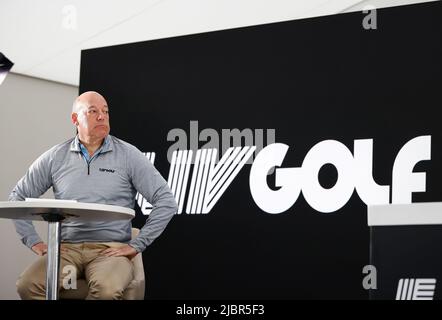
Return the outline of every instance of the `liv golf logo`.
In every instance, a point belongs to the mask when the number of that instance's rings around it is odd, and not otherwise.
[[[254,145],[228,147],[223,154],[219,155],[220,146],[214,147],[214,141],[219,143],[220,139],[211,139],[211,147],[193,150],[185,148],[184,142],[177,142],[183,150],[170,150],[170,167],[168,182],[179,206],[178,214],[205,214],[209,213],[229,187],[246,163],[251,163],[249,182],[251,195],[259,208],[266,213],[275,214],[285,212],[293,206],[301,193],[310,206],[318,212],[329,213],[339,210],[347,203],[355,190],[364,204],[411,203],[412,192],[426,192],[426,172],[412,172],[418,162],[431,159],[431,136],[419,136],[408,141],[397,154],[392,170],[392,185],[378,185],[373,178],[373,139],[364,139],[354,140],[353,153],[341,142],[334,140],[325,140],[314,145],[307,153],[300,167],[280,167],[290,146],[282,143],[273,143],[275,139],[274,131],[267,132],[267,145],[263,147],[263,141],[256,141],[257,136],[262,138],[263,135],[255,135]],[[323,188],[318,179],[319,170],[329,163],[336,168],[338,175],[336,183],[330,188]],[[152,207],[141,195],[137,194],[137,201],[144,214],[149,214]],[[233,137],[237,143],[246,136],[253,137],[249,131],[230,131],[240,136]],[[270,173],[275,175],[274,186],[269,186],[267,177]],[[154,164],[155,160],[155,153],[146,153],[146,157]],[[216,131],[212,130],[212,138]],[[223,140],[223,147],[227,146]]]
[[[419,278],[417,279],[400,279],[398,285],[396,297],[396,300],[433,300],[435,290],[436,286],[436,278]]]

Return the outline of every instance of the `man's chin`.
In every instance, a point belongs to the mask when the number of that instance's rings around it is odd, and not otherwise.
[[[96,129],[95,134],[97,137],[104,138],[109,134],[109,129],[105,128],[107,129],[101,129],[101,131],[98,127],[97,130]]]

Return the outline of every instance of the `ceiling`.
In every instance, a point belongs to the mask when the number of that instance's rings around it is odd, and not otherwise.
[[[96,0],[92,1],[80,0],[2,0],[0,4],[0,51],[15,63],[12,72],[78,86],[80,65],[80,51],[86,49],[211,31],[318,16],[363,10],[367,4],[373,5],[377,8],[429,1],[427,0],[382,0],[368,1],[346,0],[182,0],[130,0],[126,1],[108,0]]]

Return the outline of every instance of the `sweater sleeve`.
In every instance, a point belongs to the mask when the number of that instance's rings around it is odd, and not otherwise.
[[[38,198],[48,190],[52,186],[51,167],[52,162],[50,150],[49,150],[34,161],[26,173],[18,182],[9,196],[8,201],[23,201],[27,198]],[[30,248],[34,245],[42,241],[36,231],[32,222],[28,220],[13,220],[17,233],[18,233],[23,244]]]
[[[136,190],[148,201],[152,204],[153,208],[145,224],[141,229],[139,235],[128,244],[133,247],[139,252],[144,251],[164,230],[169,222],[177,211],[178,207],[174,197],[166,181],[147,158],[137,149],[134,147],[129,150],[127,161],[132,183]]]

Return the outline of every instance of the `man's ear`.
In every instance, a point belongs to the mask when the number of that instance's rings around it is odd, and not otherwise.
[[[79,122],[78,124],[78,114],[76,113],[72,113],[71,116],[72,123],[77,126],[78,126]]]

